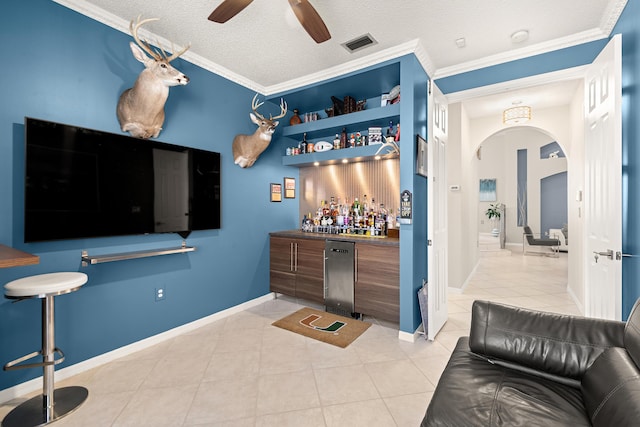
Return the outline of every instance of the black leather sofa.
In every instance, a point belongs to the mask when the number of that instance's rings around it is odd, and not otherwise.
[[[612,321],[540,312],[484,301],[473,302],[470,336],[460,338],[439,381],[421,426],[484,426],[600,426],[605,427],[640,426],[640,299],[635,305],[627,322]]]

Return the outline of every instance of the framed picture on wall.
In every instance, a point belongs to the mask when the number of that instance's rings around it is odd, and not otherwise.
[[[496,179],[480,179],[479,188],[479,200],[482,202],[494,202],[497,200],[496,189]]]
[[[295,178],[285,177],[284,180],[284,188],[285,192],[284,197],[287,198],[295,198],[295,188],[296,184],[295,182]]]
[[[419,133],[416,137],[416,141],[417,146],[416,150],[416,174],[427,177],[428,165],[428,151],[427,142]]]
[[[271,183],[270,186],[270,192],[271,196],[270,201],[273,202],[281,202],[282,200],[282,184],[276,183]]]

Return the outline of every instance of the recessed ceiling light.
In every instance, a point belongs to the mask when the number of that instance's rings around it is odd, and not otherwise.
[[[462,48],[466,46],[466,42],[465,38],[460,38],[455,40],[455,43],[458,48]]]
[[[511,36],[511,38],[512,42],[517,44],[526,41],[529,37],[529,32],[526,30],[521,30],[514,32]]]

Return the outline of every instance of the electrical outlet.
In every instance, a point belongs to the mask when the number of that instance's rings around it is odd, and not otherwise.
[[[161,301],[165,299],[166,297],[166,289],[163,287],[159,287],[161,288],[155,288],[155,300],[157,301]]]

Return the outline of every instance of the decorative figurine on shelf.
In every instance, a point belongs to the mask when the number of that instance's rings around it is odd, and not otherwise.
[[[293,111],[293,115],[290,119],[289,123],[291,126],[296,125],[302,123],[302,120],[299,115],[299,111],[298,109],[294,109]]]
[[[232,147],[234,163],[243,168],[247,168],[252,166],[263,151],[267,148],[270,143],[272,135],[279,122],[275,120],[285,116],[287,111],[287,104],[281,98],[280,107],[281,112],[278,116],[267,119],[256,111],[264,102],[257,103],[258,94],[256,94],[252,101],[252,107],[253,113],[250,113],[250,120],[258,126],[254,134],[250,135],[239,134],[234,138]]]

